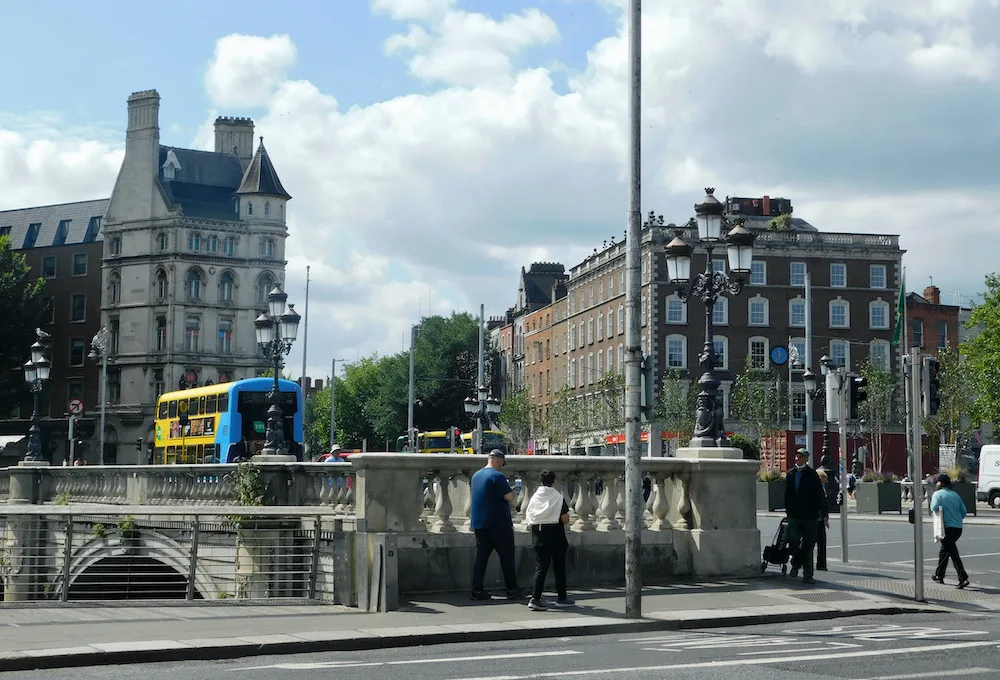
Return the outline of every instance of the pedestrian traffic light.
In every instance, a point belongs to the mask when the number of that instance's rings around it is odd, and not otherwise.
[[[940,366],[939,362],[935,357],[923,357],[923,388],[922,393],[923,413],[924,417],[932,417],[937,414],[940,406],[940,391],[939,370]]]
[[[850,386],[849,418],[855,420],[859,418],[859,404],[867,399],[867,378],[860,376],[852,376]]]
[[[643,421],[651,421],[653,412],[653,391],[654,387],[653,370],[653,356],[646,356],[642,359],[640,375],[640,410]]]

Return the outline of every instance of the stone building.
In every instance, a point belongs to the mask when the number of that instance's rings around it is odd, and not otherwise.
[[[267,291],[284,281],[287,201],[291,198],[283,187],[261,139],[254,151],[254,122],[245,118],[218,118],[215,123],[215,151],[202,151],[162,145],[159,132],[160,97],[155,90],[132,93],[127,103],[126,153],[104,218],[103,319],[115,340],[109,375],[109,416],[105,462],[136,463],[145,458],[132,444],[140,437],[151,440],[155,400],[161,393],[189,386],[231,381],[255,376],[266,366],[256,344],[254,320],[266,307]],[[119,449],[116,442],[130,442]]]

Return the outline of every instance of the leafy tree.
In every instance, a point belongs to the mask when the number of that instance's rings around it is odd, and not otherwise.
[[[748,356],[744,371],[735,379],[730,401],[731,415],[739,421],[743,430],[751,441],[759,445],[762,452],[774,453],[780,448],[777,438],[787,420],[788,412],[788,397],[787,386],[780,373],[753,368]],[[771,465],[777,462],[775,455],[769,455],[768,460]]]
[[[995,431],[1000,431],[1000,275],[991,272],[985,279],[987,289],[980,304],[974,306],[971,312],[969,326],[978,328],[979,332],[961,348],[961,353],[967,360],[968,379],[971,385],[974,398],[971,405],[970,414],[974,425],[979,426],[985,423],[991,425]]]
[[[44,280],[32,274],[24,256],[13,248],[9,237],[4,236],[0,238],[0,318],[3,322],[0,326],[0,374],[6,375],[17,374],[15,379],[0,381],[0,411],[8,412],[18,404],[25,391],[22,369],[23,364],[28,358],[30,345],[35,341],[34,329],[40,325],[43,309],[41,294],[44,284]]]
[[[865,389],[867,397],[859,406],[859,418],[867,423],[872,436],[871,443],[873,464],[876,471],[882,471],[884,454],[882,447],[882,435],[887,428],[898,421],[898,408],[896,396],[897,380],[893,373],[880,364],[872,362],[870,357],[861,368],[860,375],[868,380]]]
[[[620,432],[624,432],[624,374],[613,371],[608,373],[596,384],[591,406],[593,413],[592,422],[595,428],[606,435]]]
[[[782,214],[769,221],[767,226],[768,230],[775,231],[790,231],[792,226],[792,218],[790,214]]]
[[[550,452],[555,449],[555,444],[561,444],[564,451],[568,454],[570,450],[570,436],[576,431],[579,418],[580,399],[572,399],[573,390],[565,386],[554,394],[550,403],[543,429],[550,442]]]
[[[970,422],[968,415],[974,401],[968,363],[962,357],[959,350],[948,347],[941,349],[938,354],[939,363],[940,405],[937,415],[925,420],[925,428],[938,433],[939,437],[950,444],[954,444],[967,435],[970,429]]]
[[[501,430],[507,438],[509,446],[517,451],[524,450],[531,435],[534,417],[534,407],[527,388],[521,388],[508,395],[502,402],[499,423]]]
[[[672,437],[671,441],[675,453],[678,448],[687,444],[693,434],[697,392],[697,384],[689,379],[684,371],[671,369],[664,373],[661,388],[654,413],[654,419],[663,424]]]

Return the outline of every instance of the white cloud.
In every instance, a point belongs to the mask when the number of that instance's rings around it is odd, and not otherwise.
[[[397,21],[414,20],[425,20],[439,16],[454,6],[456,0],[372,0],[372,9],[377,12],[388,14],[392,18]]]
[[[205,84],[208,95],[215,104],[222,107],[256,107],[266,104],[275,89],[284,79],[288,68],[296,61],[296,49],[289,35],[275,35],[266,37],[232,34],[217,41],[214,55],[207,68],[205,76]]]

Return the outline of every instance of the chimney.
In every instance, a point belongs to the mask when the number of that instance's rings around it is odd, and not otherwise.
[[[940,305],[940,289],[937,287],[932,285],[924,288],[923,297],[931,304],[936,305]]]
[[[235,153],[239,158],[244,169],[248,166],[253,156],[254,122],[249,118],[218,117],[215,123],[215,153]]]
[[[160,98],[156,90],[147,90],[133,93],[128,99],[128,117],[127,140],[139,137],[147,137],[154,134],[158,139],[158,115]]]
[[[766,195],[762,197],[763,203],[763,216],[770,216],[771,213],[770,208],[771,208],[770,203],[770,197]]]

